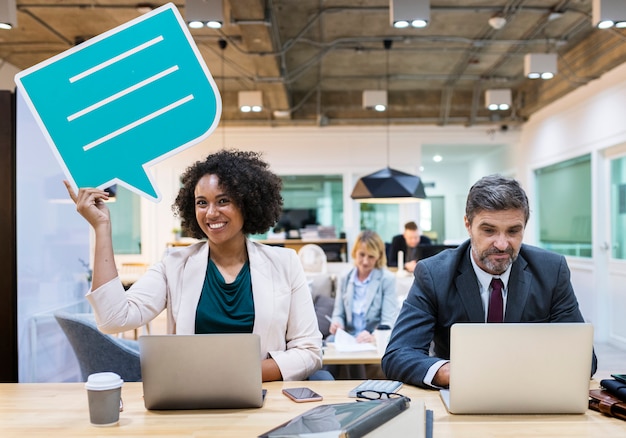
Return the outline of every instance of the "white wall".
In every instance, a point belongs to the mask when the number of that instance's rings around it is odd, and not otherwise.
[[[445,196],[445,221],[446,239],[451,240],[466,240],[468,235],[464,225],[465,206],[467,194],[472,184],[482,177],[494,173],[500,173],[515,177],[514,172],[510,171],[510,151],[519,140],[519,132],[511,132],[506,134],[500,134],[496,137],[490,137],[490,143],[484,143],[494,145],[492,151],[482,155],[477,159],[470,162],[455,163],[444,166],[427,166],[421,177],[426,183],[435,182],[435,187],[427,190],[427,196]]]
[[[426,171],[422,174],[423,180],[427,183],[434,183],[434,188],[428,188],[427,196],[444,196],[445,223],[446,240],[465,240],[467,237],[467,233],[463,225],[464,209],[467,192],[473,181],[470,175],[470,169],[466,164],[457,163],[442,167],[427,166]]]
[[[261,151],[273,170],[279,174],[338,174],[344,176],[344,226],[349,242],[359,231],[358,204],[350,198],[351,190],[360,176],[379,170],[388,164],[392,168],[410,173],[420,174],[421,158],[421,145],[426,144],[437,144],[474,145],[478,144],[511,145],[518,140],[518,135],[494,136],[488,127],[426,127],[412,126],[390,127],[389,160],[387,164],[386,127],[231,128],[227,126],[225,130],[220,128],[204,141],[156,165],[151,170],[164,200],[158,205],[144,200],[142,206],[142,246],[145,250],[144,261],[152,264],[162,256],[167,242],[172,240],[171,230],[176,223],[171,211],[171,206],[178,188],[178,177],[188,165],[223,147]],[[486,158],[475,165],[454,167],[444,172],[425,172],[422,176],[425,181],[435,183],[435,190],[427,189],[427,195],[446,195],[446,236],[463,239],[467,236],[462,223],[466,193],[479,171],[472,168],[480,168],[480,172],[492,173],[508,167],[505,156],[501,154]],[[416,218],[417,206],[410,207],[404,206],[400,210],[399,225]],[[128,258],[120,257],[119,262]]]
[[[529,193],[533,193],[533,171],[538,168],[585,154],[592,154],[593,216],[593,260],[569,258],[568,262],[572,271],[572,279],[584,316],[595,325],[596,339],[609,342],[626,349],[626,322],[623,316],[623,278],[626,271],[626,263],[610,259],[608,245],[611,241],[610,230],[606,219],[609,215],[610,207],[608,203],[608,157],[623,155],[626,142],[626,124],[623,119],[626,112],[626,63],[535,114],[524,126],[521,141],[513,153],[517,167],[518,176],[526,186]]]

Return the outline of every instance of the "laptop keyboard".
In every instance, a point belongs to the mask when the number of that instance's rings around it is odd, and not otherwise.
[[[356,397],[357,392],[365,390],[384,392],[391,393],[395,392],[402,386],[402,382],[390,380],[366,380],[361,383],[351,390],[348,395],[350,397]]]

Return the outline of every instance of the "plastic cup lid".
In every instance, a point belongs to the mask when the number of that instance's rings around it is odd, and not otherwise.
[[[111,372],[103,372],[91,374],[85,384],[85,388],[89,390],[103,390],[114,389],[122,386],[123,381],[119,375],[115,373]]]

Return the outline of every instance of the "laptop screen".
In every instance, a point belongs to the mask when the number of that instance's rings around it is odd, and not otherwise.
[[[452,413],[484,414],[515,413],[537,414],[542,413],[584,413],[587,408],[593,349],[593,329],[590,323],[506,323],[502,324],[456,324],[451,327],[450,383],[449,394],[443,393],[442,399],[449,397],[448,410]]]
[[[196,409],[219,408],[243,408],[260,407],[263,403],[260,349],[260,337],[255,334],[199,334],[197,335],[161,335],[143,336],[139,338],[141,366],[145,405],[147,409]]]

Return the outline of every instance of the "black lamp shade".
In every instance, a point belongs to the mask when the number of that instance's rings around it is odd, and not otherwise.
[[[405,173],[388,167],[381,170],[363,177],[358,181],[353,190],[351,195],[352,199],[364,202],[376,203],[377,202],[391,203],[398,202],[414,202],[427,197],[426,196],[423,183],[418,176]]]

